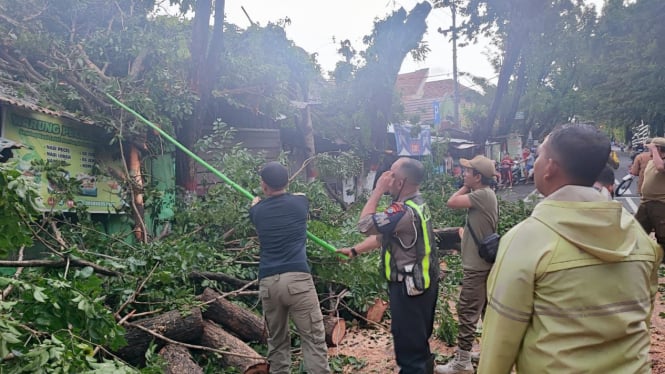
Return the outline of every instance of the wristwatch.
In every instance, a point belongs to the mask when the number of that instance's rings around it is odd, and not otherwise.
[[[358,253],[355,247],[351,247],[350,251],[352,255],[352,257],[357,257],[358,255]]]

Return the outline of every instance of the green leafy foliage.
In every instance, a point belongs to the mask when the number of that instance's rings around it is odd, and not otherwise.
[[[88,267],[76,271],[70,281],[38,272],[32,272],[21,280],[7,279],[0,280],[0,284],[11,284],[18,289],[14,292],[21,302],[2,302],[2,316],[0,323],[5,328],[0,335],[0,357],[7,357],[10,352],[16,357],[3,364],[10,372],[27,373],[59,373],[112,370],[120,372],[133,372],[127,366],[118,362],[105,360],[100,362],[92,356],[95,345],[104,345],[116,350],[125,344],[124,329],[117,324],[113,316],[103,303],[101,281]]]
[[[462,280],[463,274],[461,263],[461,257],[458,255],[448,255],[443,258],[447,269],[443,278],[440,284],[439,295],[440,295],[436,313],[436,327],[434,331],[434,336],[445,341],[448,346],[453,346],[456,344],[458,331],[458,323],[451,309],[451,305],[454,305],[458,299],[458,290]]]
[[[331,357],[329,361],[330,368],[333,373],[343,373],[345,368],[350,368],[354,370],[358,370],[362,369],[368,365],[365,360],[350,356],[342,355],[336,355],[338,356]]]
[[[37,209],[41,206],[41,202],[39,198],[37,186],[32,179],[23,175],[20,171],[16,169],[16,164],[10,163],[8,164],[0,164],[0,257],[6,257],[8,249],[29,245],[32,243],[32,236],[28,229],[29,224],[37,213]]]

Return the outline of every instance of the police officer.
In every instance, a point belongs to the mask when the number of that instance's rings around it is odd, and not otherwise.
[[[402,374],[428,374],[433,372],[433,361],[428,340],[432,332],[438,288],[438,265],[434,237],[428,208],[419,192],[419,187],[424,177],[424,167],[419,161],[408,158],[400,158],[393,163],[390,170],[382,174],[362,211],[358,225],[359,231],[368,236],[365,240],[350,248],[342,248],[337,250],[352,258],[376,248],[381,248],[381,272],[387,279],[392,320],[391,324],[396,360]],[[375,212],[383,193],[389,193],[394,201],[384,212]]]

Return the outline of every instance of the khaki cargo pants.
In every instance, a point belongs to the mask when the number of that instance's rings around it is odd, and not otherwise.
[[[323,318],[312,278],[309,273],[293,272],[269,276],[260,280],[259,289],[268,331],[268,357],[271,374],[289,374],[291,361],[291,343],[289,327],[289,316],[293,321],[297,331],[300,336],[305,366],[308,374],[326,374],[330,373],[327,356]]]

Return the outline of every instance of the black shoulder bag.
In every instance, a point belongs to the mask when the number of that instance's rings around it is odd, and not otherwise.
[[[482,241],[479,241],[472,228],[467,218],[467,226],[472,237],[478,248],[479,256],[484,260],[489,263],[494,263],[496,259],[497,254],[500,240],[500,236],[498,233],[494,232],[485,237]],[[497,203],[497,226],[499,217],[498,202]]]

